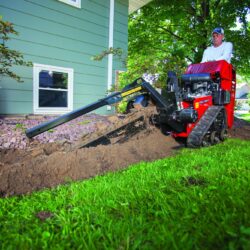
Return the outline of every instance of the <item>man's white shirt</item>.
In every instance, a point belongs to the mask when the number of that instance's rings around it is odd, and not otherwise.
[[[221,60],[225,60],[229,63],[230,63],[232,55],[232,52],[233,46],[231,42],[224,42],[219,46],[217,47],[211,46],[206,49],[203,54],[203,57],[201,62],[216,61]]]

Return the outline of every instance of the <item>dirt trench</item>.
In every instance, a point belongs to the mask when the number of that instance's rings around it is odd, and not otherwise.
[[[28,148],[24,150],[16,149],[4,149],[0,150],[0,196],[3,197],[28,193],[45,188],[50,188],[71,181],[86,179],[109,172],[123,169],[132,164],[144,161],[151,161],[173,155],[183,146],[175,141],[171,136],[164,136],[157,127],[149,126],[141,131],[125,142],[106,146],[100,145],[96,147],[76,149],[72,150],[72,146],[66,142],[63,144],[54,143],[46,144],[33,144]],[[229,136],[235,138],[250,139],[250,124],[236,118],[235,125],[231,130]]]

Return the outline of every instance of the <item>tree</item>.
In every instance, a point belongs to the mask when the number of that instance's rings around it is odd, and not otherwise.
[[[7,41],[10,39],[10,35],[18,35],[18,33],[14,28],[12,23],[5,21],[3,21],[1,15],[0,18],[0,40],[2,40],[2,43],[0,43],[0,75],[6,75],[18,81],[19,82],[21,82],[21,77],[14,73],[11,69],[12,65],[32,66],[32,64],[33,63],[24,61],[23,55],[19,52],[11,49],[6,46]]]
[[[178,1],[162,0],[155,0],[138,11],[130,15],[129,22],[129,46],[128,71],[127,75],[134,75],[135,71],[139,75],[146,71],[153,73],[156,72],[161,73],[161,82],[165,82],[166,72],[169,70],[173,70],[179,73],[183,71],[187,64],[200,62],[205,48],[210,44],[211,32],[214,28],[220,26],[225,29],[226,39],[234,44],[234,57],[231,61],[239,73],[250,76],[249,70],[250,66],[250,41],[249,37],[250,27],[246,17],[249,13],[250,1],[236,0],[182,0]],[[241,24],[241,28],[236,29],[236,18]]]

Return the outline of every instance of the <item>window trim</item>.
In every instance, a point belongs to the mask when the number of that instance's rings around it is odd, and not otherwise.
[[[74,2],[70,0],[57,0],[59,1],[69,5],[73,6],[77,8],[81,8],[81,0],[76,0],[76,2]]]
[[[74,71],[72,68],[68,68],[55,66],[41,64],[33,63],[33,110],[34,114],[63,114],[67,112],[69,112],[73,110],[73,79]],[[68,107],[60,107],[52,108],[48,107],[44,108],[39,107],[39,72],[42,70],[55,71],[65,73],[69,74],[68,75]]]

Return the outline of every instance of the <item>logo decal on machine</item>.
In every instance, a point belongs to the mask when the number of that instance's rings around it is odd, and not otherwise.
[[[195,109],[199,109],[200,105],[204,104],[210,101],[208,100],[201,100],[203,101],[196,102],[194,103],[194,107]]]

